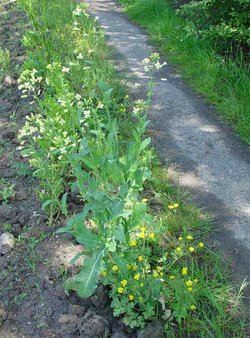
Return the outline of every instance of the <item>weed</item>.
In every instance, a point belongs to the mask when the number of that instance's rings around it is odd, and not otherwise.
[[[6,49],[7,50],[3,50],[0,46],[0,80],[6,75],[11,73],[11,65],[10,52]]]
[[[3,179],[1,179],[0,182],[0,200],[1,200],[3,204],[8,204],[13,197],[15,196],[15,192],[14,189],[15,185],[13,184],[7,184],[5,180]]]
[[[157,317],[166,322],[166,331],[181,336],[234,336],[241,328],[229,307],[232,297],[220,261],[204,244],[204,234],[208,229],[207,222],[198,211],[182,202],[182,196],[171,187],[161,170],[151,164],[157,161],[150,146],[150,139],[145,134],[148,123],[146,113],[153,91],[153,69],[160,68],[159,55],[155,54],[142,62],[151,75],[147,100],[139,100],[132,105],[124,95],[114,73],[113,66],[107,61],[109,57],[102,32],[95,27],[84,6],[76,4],[69,0],[54,0],[49,6],[47,1],[35,1],[21,0],[34,27],[26,36],[25,44],[31,51],[19,80],[19,88],[24,96],[35,102],[37,111],[29,116],[20,135],[23,150],[41,183],[43,208],[49,212],[51,225],[59,213],[63,213],[67,219],[67,226],[59,230],[73,236],[86,249],[73,259],[71,263],[84,258],[84,262],[78,274],[69,277],[65,283],[65,291],[75,290],[82,298],[91,296],[99,283],[108,284],[115,316],[123,315],[123,321],[131,327],[143,327],[147,321]],[[83,211],[69,216],[67,208],[69,190],[78,192],[84,202]],[[148,201],[143,196],[145,187],[161,206],[159,213],[151,212]],[[37,244],[36,239],[27,245],[32,258]],[[63,266],[60,272],[63,279],[67,275]],[[36,269],[32,261],[31,268]]]

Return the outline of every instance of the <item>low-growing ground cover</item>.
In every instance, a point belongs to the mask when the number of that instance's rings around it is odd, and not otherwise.
[[[218,257],[211,252],[205,241],[210,227],[205,215],[184,201],[182,194],[169,184],[166,171],[161,169],[146,134],[147,119],[146,112],[152,94],[153,80],[149,84],[148,100],[130,103],[124,87],[114,71],[106,45],[103,34],[88,15],[84,6],[78,6],[70,0],[48,2],[20,0],[28,15],[33,28],[25,34],[24,41],[28,53],[19,82],[19,88],[22,92],[23,99],[33,102],[30,114],[19,136],[22,149],[41,184],[38,194],[41,199],[51,227],[43,229],[49,240],[39,247],[41,251],[50,251],[50,262],[43,255],[40,263],[30,262],[31,270],[42,273],[54,262],[53,273],[39,289],[42,298],[36,298],[37,306],[48,302],[49,296],[53,304],[39,322],[33,318],[37,325],[33,332],[47,336],[87,336],[84,325],[93,314],[85,309],[101,308],[97,315],[105,313],[107,317],[94,317],[95,321],[102,324],[99,332],[89,333],[92,337],[103,337],[122,330],[130,337],[135,337],[140,334],[134,329],[158,318],[161,322],[159,337],[166,335],[180,337],[190,336],[209,337],[244,336],[244,329],[240,305],[241,301],[235,290],[228,285],[227,273]],[[60,228],[59,232],[67,232],[75,238],[71,246],[67,244],[70,255],[78,253],[72,264],[77,263],[75,269],[62,265],[60,271],[61,280],[55,271],[58,257],[55,253],[60,240],[50,235],[56,225]],[[104,294],[109,294],[114,313],[118,318],[118,324],[110,325],[104,319],[111,316],[109,312],[103,310],[109,302],[108,297],[92,296],[98,285],[105,285]],[[154,54],[143,62],[151,74],[160,67],[158,55]],[[28,297],[31,303],[36,286],[33,282],[32,293],[28,287],[22,298]],[[28,246],[32,257],[37,256],[32,250],[41,243],[35,240]],[[69,298],[61,294],[59,283],[66,280],[64,285]],[[76,291],[84,300],[80,301],[71,290]],[[58,325],[47,319],[54,315]],[[59,293],[60,303],[53,294],[53,290]],[[44,288],[50,290],[43,299]],[[20,299],[21,306],[30,304]],[[63,312],[58,309],[59,305],[63,305]],[[12,197],[5,194],[7,201]],[[68,224],[61,228],[66,219]],[[122,326],[120,319],[128,326]],[[64,242],[69,243],[70,235]]]
[[[205,97],[208,101],[216,106],[219,112],[235,129],[238,134],[246,143],[250,144],[250,110],[249,101],[250,83],[248,58],[244,63],[241,53],[234,53],[234,57],[226,57],[231,47],[219,32],[215,32],[214,26],[204,25],[211,34],[203,36],[204,31],[198,29],[195,25],[190,16],[186,20],[174,11],[171,3],[186,3],[179,1],[151,0],[120,0],[119,2],[123,4],[127,15],[140,25],[146,28],[152,38],[159,46],[161,51],[167,55],[168,60],[177,65],[178,70],[191,86]],[[209,6],[210,1],[193,2],[192,10],[195,11],[196,19],[205,20],[212,24],[208,17],[208,9],[206,12],[206,5]],[[222,55],[216,52],[215,44],[220,42],[222,46],[222,39],[224,43],[224,47],[218,45],[216,50],[224,49],[224,54]],[[221,19],[220,25],[215,26],[218,28],[222,26],[226,30],[230,31],[230,25],[224,25]],[[195,7],[195,3],[201,7],[205,14],[203,15],[198,12],[198,6]],[[183,7],[183,13],[190,13],[186,10]],[[246,2],[242,2],[242,5],[249,6]],[[229,49],[225,51],[225,44]],[[222,10],[223,8],[227,5],[221,5]],[[245,33],[249,32],[246,28]]]

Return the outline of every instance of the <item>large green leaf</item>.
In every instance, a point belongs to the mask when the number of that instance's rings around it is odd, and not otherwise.
[[[135,205],[131,216],[130,221],[129,223],[130,227],[134,227],[140,224],[144,218],[146,214],[146,204],[144,203],[139,203]]]
[[[97,276],[98,278],[100,264],[102,259],[105,254],[105,249],[102,249],[94,254],[92,257],[87,257],[84,259],[84,263],[79,273],[65,282],[65,290],[67,294],[72,290],[76,291],[79,296],[83,298],[86,298],[91,296],[95,290],[97,286]]]

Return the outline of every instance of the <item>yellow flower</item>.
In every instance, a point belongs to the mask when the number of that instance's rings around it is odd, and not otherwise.
[[[162,272],[160,272],[160,276],[163,276],[165,274]]]
[[[155,238],[155,234],[153,233],[149,233],[149,236],[148,234],[149,238],[154,239]]]
[[[186,286],[191,287],[193,283],[191,280],[187,280],[189,281],[186,281]]]
[[[124,289],[123,287],[120,287],[117,289],[118,293],[123,293]]]
[[[193,291],[192,287],[188,287],[188,291],[191,292]]]
[[[196,310],[196,306],[195,305],[191,305],[190,308],[192,310]]]
[[[161,271],[163,268],[161,266],[157,266],[156,269],[157,271]]]
[[[138,236],[143,239],[145,238],[145,232],[140,232]]]
[[[118,271],[118,266],[117,265],[113,265],[112,270],[114,271]]]
[[[144,260],[143,256],[138,256],[138,261],[140,262]]]
[[[174,275],[170,275],[169,277],[171,280],[175,279],[175,276]]]
[[[135,272],[137,269],[137,265],[135,263],[132,267],[132,268]]]
[[[189,250],[191,253],[195,251],[194,247],[189,247]]]
[[[140,287],[143,287],[144,285],[144,283],[140,283]]]
[[[148,202],[148,199],[147,198],[143,198],[142,201],[144,203]]]
[[[142,227],[140,228],[141,232],[145,232],[146,230],[146,228],[144,227]]]
[[[204,244],[201,242],[199,242],[198,245],[201,249],[202,248],[204,247]]]
[[[181,252],[182,248],[181,250],[181,247],[177,247],[176,250],[177,252]]]
[[[125,287],[128,283],[129,282],[125,279],[124,278],[121,282],[122,286]]]
[[[130,270],[131,269],[131,265],[129,264],[127,264],[127,269]]]
[[[137,280],[141,279],[140,278],[140,274],[138,273],[134,275],[134,279]]]
[[[198,283],[198,279],[196,277],[194,280],[194,283],[198,284],[196,283]]]
[[[107,276],[107,271],[102,271],[101,273],[103,277]]]
[[[189,240],[192,240],[194,238],[190,235],[189,234],[186,238]]]
[[[134,297],[131,293],[129,296],[129,300],[131,301],[135,298]]]
[[[133,238],[130,242],[130,246],[136,246],[137,245],[137,241],[134,239]]]
[[[178,240],[181,241],[183,240],[183,237],[179,237]]]
[[[183,267],[182,270],[182,275],[187,275],[188,269],[187,267]]]
[[[154,270],[153,275],[156,279],[159,275],[160,274],[156,271],[155,272]]]
[[[172,204],[168,205],[168,208],[171,209],[175,209],[179,207],[179,204],[177,203]]]

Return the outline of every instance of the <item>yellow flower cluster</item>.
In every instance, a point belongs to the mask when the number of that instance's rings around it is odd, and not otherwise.
[[[177,209],[179,206],[179,204],[177,203],[172,204],[168,205],[168,207],[171,211],[173,209]]]

